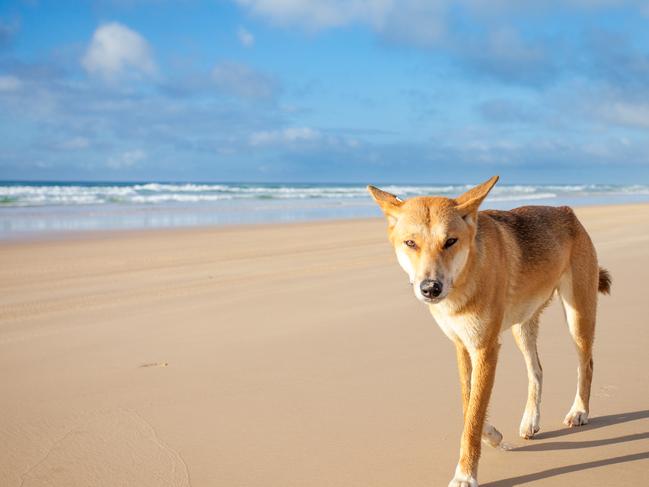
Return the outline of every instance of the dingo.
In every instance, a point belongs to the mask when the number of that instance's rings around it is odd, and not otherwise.
[[[501,331],[510,327],[525,360],[529,382],[527,402],[520,426],[520,436],[532,438],[539,430],[542,371],[536,347],[539,316],[556,292],[562,301],[570,333],[576,345],[579,357],[577,390],[574,402],[564,421],[569,427],[587,424],[593,367],[592,353],[598,292],[610,293],[611,279],[608,271],[599,267],[595,250],[587,232],[569,207],[527,206],[507,211],[477,210],[499,178],[495,176],[454,199],[442,197],[415,197],[406,201],[372,186],[367,188],[387,218],[389,239],[395,249],[398,262],[408,275],[417,299],[428,305],[431,313],[442,330],[455,343],[462,393],[464,421],[459,460],[449,487],[475,487],[482,439],[494,446],[500,444],[502,436],[485,418],[494,379]]]

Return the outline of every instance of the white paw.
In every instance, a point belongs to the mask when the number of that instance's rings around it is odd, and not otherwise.
[[[497,429],[491,425],[487,423],[484,424],[482,435],[482,441],[487,444],[493,447],[497,447],[501,444],[503,437],[501,433]]]
[[[519,432],[520,437],[527,439],[532,438],[540,429],[540,416],[537,411],[537,413],[528,413],[527,410],[524,414],[520,425]]]
[[[456,477],[452,479],[448,485],[448,487],[478,487],[478,483],[476,479],[470,476],[460,478]]]
[[[577,409],[572,409],[567,415],[564,420],[564,424],[570,427],[580,426],[588,423],[588,414],[586,411]]]
[[[478,487],[478,483],[476,478],[471,475],[463,473],[460,468],[458,463],[455,473],[454,477],[448,485],[448,487]]]

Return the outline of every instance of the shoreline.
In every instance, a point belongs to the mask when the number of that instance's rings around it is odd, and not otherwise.
[[[15,244],[22,244],[36,242],[54,242],[84,240],[92,240],[113,237],[141,237],[147,235],[155,236],[167,233],[188,232],[207,232],[235,230],[245,228],[277,228],[326,223],[332,224],[350,222],[363,222],[383,220],[383,216],[379,212],[378,216],[315,218],[301,220],[281,221],[249,222],[195,225],[159,226],[136,228],[99,228],[95,229],[46,231],[41,233],[29,232],[4,237],[0,231],[0,247]],[[552,206],[569,206],[577,211],[585,211],[621,207],[628,207],[649,208],[649,201],[644,202],[629,202],[577,205],[548,205]],[[519,205],[510,209],[522,206],[535,206],[533,205]],[[484,208],[488,209],[500,209],[498,208]]]
[[[0,182],[0,240],[26,240],[46,234],[161,228],[223,226],[368,218],[380,216],[380,212],[370,198],[364,185],[353,184],[213,183],[46,183],[27,185]],[[567,205],[575,207],[616,204],[649,203],[649,184],[581,184],[544,185],[538,184],[502,184],[495,187],[485,203],[486,207],[502,210],[525,205]],[[382,187],[404,199],[424,195],[435,195],[452,198],[469,188],[466,184],[430,184],[408,185],[389,184]]]

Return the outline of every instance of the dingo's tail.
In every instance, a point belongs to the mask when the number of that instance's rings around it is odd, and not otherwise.
[[[600,293],[606,294],[610,294],[610,291],[612,282],[612,278],[608,270],[601,267],[599,269],[599,278],[598,289]]]

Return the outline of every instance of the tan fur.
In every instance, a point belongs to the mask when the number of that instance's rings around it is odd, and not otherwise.
[[[482,438],[492,444],[499,442],[502,437],[485,419],[495,375],[501,331],[510,327],[525,360],[529,380],[528,399],[520,428],[521,437],[530,438],[539,431],[539,408],[542,385],[542,370],[536,347],[539,316],[556,291],[561,297],[570,331],[579,355],[577,394],[572,407],[564,421],[569,427],[587,423],[593,369],[592,354],[598,292],[610,293],[611,279],[609,272],[599,267],[594,247],[587,233],[571,209],[566,207],[528,206],[509,211],[477,210],[499,177],[494,177],[454,199],[439,197],[416,197],[406,201],[372,186],[367,188],[388,219],[388,236],[395,249],[400,264],[409,275],[416,297],[427,304],[438,325],[455,344],[461,385],[464,421],[459,460],[451,486],[477,486],[477,470]],[[435,281],[440,295],[433,296],[421,285]]]

